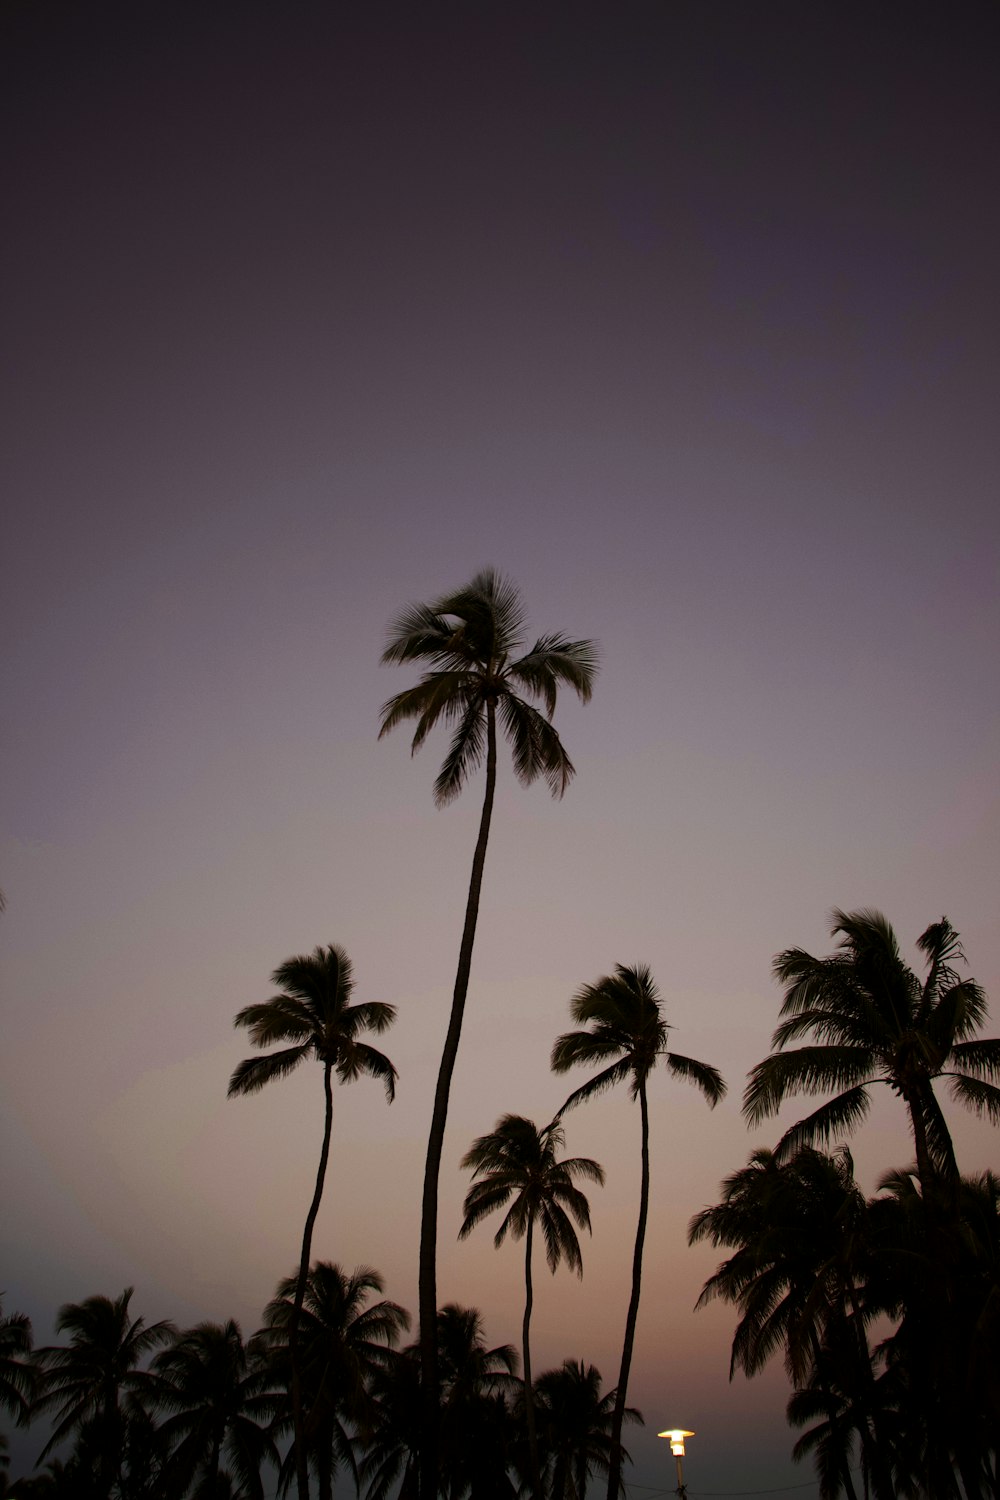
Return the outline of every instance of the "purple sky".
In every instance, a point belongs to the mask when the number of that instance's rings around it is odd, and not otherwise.
[[[359,997],[393,1000],[400,1020],[384,1041],[402,1076],[393,1108],[370,1083],[340,1091],[318,1255],[383,1270],[389,1295],[413,1308],[422,1149],[456,954],[481,789],[440,813],[430,799],[441,739],[411,762],[404,732],[377,744],[378,705],[413,677],[377,665],[390,619],[493,565],[520,583],[532,628],[598,638],[604,663],[591,706],[561,702],[556,720],[579,773],[563,804],[502,777],[444,1166],[440,1296],[481,1306],[492,1343],[518,1339],[522,1257],[484,1232],[458,1246],[462,1152],[506,1110],[546,1120],[568,1090],[546,1067],[574,991],[620,962],[652,965],[680,1050],[721,1067],[732,1094],[716,1112],[665,1076],[652,1093],[654,1201],[631,1399],[648,1418],[634,1442],[633,1500],[674,1484],[659,1425],[695,1427],[687,1472],[692,1495],[810,1484],[791,1460],[782,1371],[728,1387],[729,1310],[691,1311],[715,1252],[684,1247],[686,1221],[780,1124],[749,1136],[738,1112],[745,1072],[766,1053],[779,1006],[768,964],[785,945],[828,951],[831,906],[883,908],[907,945],[944,912],[962,930],[973,974],[998,994],[997,679],[998,16],[994,6],[736,4],[366,6],[232,4],[59,9],[20,2],[5,7],[4,203],[5,730],[3,1202],[0,1285],[47,1339],[58,1304],[132,1283],[147,1318],[239,1317],[248,1330],[295,1257],[322,1128],[320,1079],[308,1070],[257,1098],[226,1102],[226,1078],[247,1047],[230,1023],[284,957],[335,940],[354,958]],[[536,1306],[536,1368],[583,1356],[616,1380],[638,1185],[638,1118],[626,1100],[608,1099],[568,1118],[567,1149],[605,1162],[582,1279],[543,1276]],[[900,1107],[886,1098],[854,1145],[864,1187],[911,1155]],[[964,1168],[997,1167],[996,1133],[950,1111]]]

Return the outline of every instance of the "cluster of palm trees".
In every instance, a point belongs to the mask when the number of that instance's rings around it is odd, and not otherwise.
[[[751,1124],[769,1116],[794,1092],[834,1095],[786,1131],[774,1150],[756,1149],[747,1165],[724,1181],[721,1202],[694,1216],[688,1236],[733,1251],[703,1287],[700,1303],[721,1297],[739,1310],[729,1370],[752,1376],[781,1351],[793,1390],[787,1413],[791,1425],[806,1429],[793,1451],[814,1457],[824,1500],[857,1500],[859,1486],[876,1500],[928,1496],[940,1500],[997,1500],[1000,1483],[1000,1179],[991,1172],[963,1179],[934,1083],[945,1078],[955,1099],[1000,1122],[1000,1040],[978,1037],[987,1009],[980,986],[956,972],[962,953],[957,933],[944,918],[918,939],[928,969],[922,982],[902,959],[894,932],[880,912],[834,912],[836,952],[820,959],[796,948],[777,955],[774,974],[787,987],[772,1054],[750,1072],[743,1108]],[[848,1147],[820,1150],[864,1120],[873,1084],[886,1084],[906,1105],[916,1164],[884,1173],[877,1194],[867,1200],[857,1185]]]
[[[268,1465],[300,1500],[328,1500],[338,1471],[368,1500],[513,1500],[583,1500],[591,1476],[606,1476],[608,1500],[621,1497],[624,1423],[642,1419],[626,1402],[639,1311],[650,1188],[650,1079],[657,1068],[696,1086],[713,1107],[727,1090],[715,1068],[672,1050],[661,999],[648,967],[622,965],[580,990],[570,1005],[574,1027],[554,1042],[552,1070],[593,1069],[545,1125],[507,1113],[469,1148],[462,1165],[473,1174],[459,1234],[502,1212],[494,1243],[524,1239],[523,1379],[512,1347],[487,1348],[478,1312],[439,1303],[437,1283],[438,1192],[450,1092],[459,1051],[495,794],[499,732],[509,740],[516,778],[563,795],[575,770],[551,722],[560,686],[588,701],[598,660],[593,643],[552,633],[525,649],[521,601],[513,585],[488,569],[461,590],[407,610],[393,625],[383,661],[425,665],[421,679],[383,705],[381,735],[412,719],[414,752],[440,722],[453,731],[434,796],[444,806],[483,765],[485,788],[452,999],[434,1095],[422,1190],[417,1343],[397,1348],[410,1319],[368,1267],[349,1274],[311,1254],[333,1134],[333,1086],[372,1077],[393,1101],[397,1070],[367,1038],[387,1031],[396,1016],[392,1004],[354,1001],[351,961],[334,943],[288,960],[274,971],[275,996],[236,1015],[258,1052],[233,1071],[230,1095],[252,1094],[310,1059],[322,1065],[325,1125],[296,1274],[281,1284],[259,1331],[245,1343],[236,1324],[203,1324],[185,1333],[130,1317],[129,1293],[64,1307],[58,1324],[70,1343],[32,1352],[24,1319],[4,1320],[0,1397],[21,1421],[48,1414],[54,1429],[42,1459],[72,1437],[73,1451],[15,1493],[258,1499]],[[740,1309],[731,1365],[751,1375],[782,1347],[794,1388],[789,1419],[807,1429],[797,1449],[815,1455],[825,1497],[856,1500],[855,1471],[876,1500],[924,1495],[970,1500],[998,1497],[1000,1273],[996,1178],[963,1181],[933,1082],[946,1076],[956,1099],[1000,1123],[1000,1042],[979,1038],[987,1007],[978,985],[955,972],[962,955],[955,931],[942,919],[919,939],[929,967],[923,984],[903,962],[892,930],[878,913],[834,914],[841,947],[828,959],[789,949],[774,964],[787,993],[771,1054],[751,1072],[743,1104],[750,1125],[761,1124],[793,1094],[834,1095],[725,1183],[723,1201],[694,1219],[690,1236],[735,1250],[703,1289]],[[604,1182],[597,1161],[562,1157],[566,1112],[620,1085],[639,1106],[640,1195],[621,1362],[615,1390],[602,1394],[599,1372],[574,1360],[534,1378],[531,1355],[534,1240],[540,1234],[549,1268],[583,1269],[577,1230],[590,1228],[590,1205],[578,1182]],[[886,1179],[878,1199],[865,1203],[845,1151],[823,1152],[865,1118],[871,1085],[883,1082],[905,1101],[917,1165]]]
[[[311,1266],[300,1303],[298,1275],[281,1282],[258,1331],[245,1341],[237,1322],[206,1322],[180,1332],[169,1322],[148,1324],[131,1310],[132,1288],[113,1300],[100,1295],[61,1308],[56,1325],[66,1342],[33,1350],[30,1323],[20,1314],[0,1318],[0,1402],[23,1423],[48,1419],[52,1428],[34,1476],[10,1484],[5,1464],[0,1464],[0,1495],[33,1500],[251,1500],[293,1487],[298,1472],[291,1374],[291,1327],[295,1321],[305,1464],[320,1500],[330,1500],[339,1474],[366,1500],[415,1495],[421,1427],[418,1345],[398,1347],[410,1317],[400,1305],[382,1297],[382,1278],[368,1266],[349,1272],[321,1260]],[[438,1315],[442,1496],[515,1500],[519,1487],[530,1488],[525,1395],[512,1346],[487,1347],[479,1311],[449,1304]],[[568,1361],[537,1380],[535,1457],[552,1500],[584,1500],[589,1479],[608,1470],[613,1394],[604,1393],[595,1367]]]

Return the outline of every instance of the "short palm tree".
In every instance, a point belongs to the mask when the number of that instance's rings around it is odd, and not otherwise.
[[[939,1076],[949,1079],[952,1096],[1000,1124],[1000,1039],[976,1038],[987,1016],[987,1000],[975,980],[959,978],[955,965],[964,958],[958,935],[945,917],[928,927],[917,942],[928,963],[923,983],[902,959],[895,934],[884,916],[875,910],[833,911],[832,935],[842,935],[836,953],[820,959],[798,948],[777,954],[773,967],[776,978],[786,987],[781,1012],[783,1019],[772,1037],[773,1052],[751,1071],[744,1097],[744,1113],[752,1126],[774,1115],[789,1095],[834,1093],[834,1097],[786,1131],[775,1151],[783,1159],[802,1145],[827,1142],[839,1132],[852,1130],[869,1112],[871,1084],[886,1083],[906,1104],[914,1140],[918,1174],[925,1194],[933,1193],[935,1176],[954,1189],[959,1178],[951,1137],[932,1085]],[[786,1051],[789,1044],[804,1037],[814,1037],[812,1044]]]
[[[147,1326],[142,1318],[132,1318],[130,1304],[134,1289],[128,1288],[115,1300],[99,1295],[60,1308],[56,1330],[70,1335],[69,1345],[44,1347],[36,1352],[42,1389],[32,1415],[55,1411],[53,1431],[39,1458],[39,1463],[73,1431],[97,1450],[96,1495],[105,1500],[121,1473],[126,1428],[130,1412],[140,1408],[155,1384],[148,1372],[139,1367],[146,1357],[175,1334],[174,1326],[166,1320]]]
[[[0,1311],[0,1405],[20,1422],[26,1420],[34,1384],[34,1368],[31,1361],[32,1337],[31,1321],[25,1314],[17,1313],[3,1315]]]
[[[293,1308],[288,1328],[299,1500],[308,1500],[308,1475],[302,1421],[302,1406],[297,1353],[298,1324],[309,1273],[313,1230],[323,1193],[332,1129],[332,1078],[346,1085],[365,1075],[382,1081],[388,1101],[393,1101],[397,1074],[389,1058],[361,1038],[367,1032],[382,1033],[395,1021],[396,1007],[383,1002],[350,1003],[354,985],[352,965],[344,949],[332,943],[309,954],[288,959],[273,972],[272,981],[282,991],[267,1002],[248,1005],[236,1015],[234,1024],[248,1028],[252,1043],[261,1049],[280,1042],[292,1044],[278,1051],[243,1060],[233,1072],[228,1089],[229,1097],[257,1092],[273,1080],[287,1076],[308,1058],[322,1063],[325,1106],[324,1131],[314,1191],[305,1222]]]
[[[492,1132],[477,1139],[462,1160],[462,1167],[473,1171],[475,1179],[466,1196],[460,1238],[466,1238],[474,1227],[499,1209],[510,1206],[495,1235],[494,1244],[499,1248],[509,1231],[514,1239],[525,1239],[525,1305],[522,1329],[522,1353],[525,1407],[532,1477],[536,1498],[542,1494],[533,1406],[530,1348],[530,1326],[533,1303],[532,1266],[533,1235],[536,1223],[541,1226],[549,1269],[553,1274],[563,1259],[582,1277],[582,1260],[578,1237],[572,1221],[580,1228],[590,1229],[589,1202],[572,1180],[579,1177],[603,1185],[605,1172],[595,1160],[583,1158],[557,1160],[556,1154],[564,1145],[564,1131],[556,1121],[541,1130],[529,1119],[511,1114],[503,1115]]]
[[[358,1474],[354,1448],[356,1435],[366,1439],[375,1419],[372,1380],[387,1365],[400,1334],[409,1327],[409,1314],[395,1302],[382,1299],[370,1301],[385,1288],[380,1273],[364,1265],[347,1274],[336,1264],[320,1261],[311,1266],[300,1316],[299,1342],[303,1397],[305,1440],[309,1459],[318,1477],[320,1500],[331,1500],[335,1475],[341,1463],[347,1467],[357,1488]],[[283,1280],[265,1311],[261,1342],[270,1352],[271,1368],[287,1377],[288,1332],[293,1314],[297,1276]],[[296,1461],[293,1445],[284,1469],[284,1478],[289,1478]]]
[[[260,1356],[244,1344],[239,1325],[230,1319],[224,1324],[206,1322],[186,1331],[156,1356],[153,1366],[156,1405],[170,1412],[160,1429],[162,1440],[170,1446],[163,1479],[170,1493],[185,1494],[194,1484],[197,1493],[217,1494],[221,1479],[235,1480],[249,1500],[263,1500],[262,1464],[278,1464],[277,1450],[263,1423],[272,1415],[276,1401],[269,1387],[269,1373]]]
[[[439,1068],[427,1149],[422,1199],[419,1271],[419,1313],[422,1385],[425,1399],[421,1487],[425,1500],[434,1500],[436,1493],[437,1292],[436,1275],[438,1186],[451,1083],[461,1036],[495,791],[498,722],[511,745],[515,775],[524,786],[542,777],[553,795],[561,798],[575,770],[551,721],[560,685],[570,687],[584,703],[590,699],[598,659],[594,643],[557,634],[542,636],[524,653],[524,610],[516,587],[492,570],[483,570],[464,587],[431,603],[412,605],[394,622],[382,660],[387,664],[426,663],[427,669],[416,685],[390,698],[382,707],[380,738],[408,719],[416,721],[411,750],[416,753],[438,721],[454,727],[451,744],[435,785],[435,801],[442,806],[456,798],[471,775],[485,762],[484,799],[473,863],[449,1021]]]
[[[585,1500],[588,1482],[594,1474],[607,1474],[609,1470],[615,1391],[602,1393],[600,1372],[594,1367],[568,1358],[560,1368],[547,1371],[539,1376],[535,1389],[537,1397],[550,1500]],[[626,1407],[624,1420],[641,1424],[644,1420],[638,1410]]]
[[[632,1099],[639,1101],[641,1124],[641,1180],[639,1215],[633,1256],[632,1281],[612,1428],[608,1489],[609,1500],[617,1500],[621,1484],[621,1437],[640,1298],[643,1250],[648,1212],[650,1179],[647,1083],[653,1070],[662,1060],[673,1077],[696,1084],[713,1108],[726,1094],[726,1084],[715,1068],[667,1049],[669,1026],[663,1015],[661,1001],[650,970],[642,965],[631,968],[618,965],[612,974],[582,988],[571,1002],[572,1018],[587,1029],[564,1033],[554,1044],[551,1062],[553,1070],[560,1074],[577,1065],[599,1065],[602,1071],[568,1096],[559,1113],[595,1097],[617,1085],[627,1083]]]

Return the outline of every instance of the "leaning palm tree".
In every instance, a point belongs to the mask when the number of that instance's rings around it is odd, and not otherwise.
[[[104,1296],[91,1296],[79,1304],[66,1304],[60,1309],[56,1325],[59,1332],[69,1332],[70,1340],[67,1346],[48,1346],[35,1352],[41,1375],[42,1394],[33,1406],[32,1416],[55,1410],[55,1427],[39,1458],[40,1463],[69,1434],[75,1432],[96,1451],[95,1496],[105,1500],[121,1476],[126,1430],[130,1414],[139,1410],[155,1384],[150,1374],[139,1366],[146,1356],[176,1333],[172,1324],[166,1321],[147,1326],[142,1318],[133,1318],[129,1307],[133,1289],[128,1287],[114,1301]]]
[[[299,1500],[308,1500],[308,1476],[297,1346],[298,1325],[309,1272],[313,1231],[323,1192],[332,1132],[332,1078],[346,1085],[365,1075],[382,1081],[389,1103],[394,1099],[396,1070],[384,1054],[360,1038],[367,1032],[383,1033],[395,1020],[396,1008],[385,1002],[350,1003],[354,985],[351,962],[342,947],[331,944],[308,955],[290,958],[273,972],[272,981],[282,991],[267,1002],[249,1005],[238,1013],[233,1024],[248,1028],[253,1045],[263,1048],[279,1042],[292,1043],[278,1051],[243,1060],[233,1072],[228,1089],[229,1097],[257,1092],[273,1080],[287,1076],[309,1057],[322,1063],[325,1106],[324,1132],[315,1185],[303,1232],[298,1278],[288,1331]]]
[[[578,1065],[603,1065],[595,1077],[569,1095],[558,1114],[625,1082],[633,1100],[639,1100],[641,1123],[641,1180],[639,1215],[633,1256],[632,1281],[612,1428],[608,1488],[609,1500],[617,1500],[621,1484],[621,1436],[640,1297],[643,1250],[648,1212],[650,1178],[647,1082],[661,1058],[672,1076],[696,1084],[713,1108],[726,1094],[726,1084],[715,1068],[667,1049],[669,1026],[663,1016],[660,998],[650,970],[646,966],[628,967],[617,965],[614,973],[582,988],[570,1003],[573,1020],[590,1029],[573,1031],[559,1036],[553,1048],[551,1066],[558,1074]]]
[[[751,1071],[744,1097],[744,1113],[752,1126],[773,1115],[790,1095],[835,1093],[833,1098],[787,1130],[776,1148],[779,1158],[787,1158],[798,1146],[825,1142],[860,1123],[869,1111],[871,1084],[886,1083],[907,1106],[922,1189],[930,1202],[937,1178],[952,1193],[957,1190],[958,1171],[950,1134],[932,1085],[937,1077],[948,1077],[953,1097],[1000,1124],[1000,1039],[976,1038],[988,1014],[985,995],[975,980],[959,978],[955,965],[965,959],[958,935],[945,917],[928,927],[917,942],[928,963],[923,984],[903,960],[894,932],[884,916],[875,910],[833,911],[832,935],[842,935],[837,952],[822,959],[796,948],[777,954],[772,969],[785,988],[780,1024],[772,1037],[773,1052]],[[786,1051],[788,1043],[811,1036],[812,1044]]]
[[[230,1319],[224,1325],[206,1322],[186,1331],[159,1353],[153,1363],[155,1404],[169,1412],[159,1431],[169,1450],[163,1477],[169,1493],[183,1494],[192,1489],[214,1496],[225,1479],[236,1480],[248,1500],[263,1500],[262,1464],[278,1464],[278,1453],[265,1424],[274,1411],[275,1397],[269,1386],[269,1372],[258,1351],[244,1343],[239,1325]]]
[[[541,1498],[541,1481],[533,1403],[530,1349],[530,1325],[533,1305],[532,1254],[535,1224],[541,1224],[549,1270],[554,1273],[562,1259],[582,1277],[582,1257],[573,1219],[580,1228],[590,1229],[589,1202],[573,1182],[574,1177],[604,1184],[604,1170],[595,1160],[584,1158],[557,1160],[556,1152],[564,1146],[564,1132],[557,1121],[540,1130],[530,1119],[510,1114],[502,1116],[492,1132],[477,1139],[462,1159],[462,1167],[473,1171],[475,1179],[466,1196],[459,1238],[466,1238],[477,1225],[497,1210],[510,1206],[495,1235],[494,1243],[499,1249],[509,1230],[514,1240],[525,1238],[525,1304],[522,1328],[522,1353],[525,1407],[532,1483],[536,1500]]]
[[[409,1327],[409,1314],[396,1302],[371,1297],[382,1292],[384,1284],[380,1273],[365,1265],[348,1274],[336,1264],[320,1261],[311,1266],[300,1316],[299,1343],[307,1456],[317,1476],[320,1500],[331,1500],[334,1479],[341,1463],[349,1470],[356,1489],[359,1485],[354,1441],[365,1441],[373,1428],[376,1414],[371,1382],[389,1363],[400,1334]],[[269,1352],[271,1366],[279,1378],[287,1379],[288,1332],[293,1314],[297,1277],[283,1280],[265,1311],[260,1341]],[[294,1443],[282,1467],[282,1491],[295,1468],[297,1460]]]
[[[436,1271],[438,1187],[450,1091],[465,1010],[485,860],[495,794],[498,722],[511,745],[515,775],[524,786],[542,777],[555,797],[562,797],[575,770],[551,721],[560,685],[569,686],[585,702],[590,699],[598,659],[594,643],[554,634],[539,637],[524,655],[524,611],[516,587],[492,570],[483,570],[465,587],[430,604],[411,605],[392,625],[383,663],[425,662],[428,668],[416,685],[390,698],[382,707],[380,738],[406,720],[416,720],[411,749],[416,752],[439,721],[454,727],[450,747],[435,784],[435,800],[441,807],[457,797],[471,774],[485,762],[485,792],[474,857],[449,1021],[439,1068],[427,1149],[422,1199],[419,1269],[419,1315],[424,1424],[421,1482],[423,1500],[434,1500],[437,1490],[437,1414],[433,1398],[437,1385],[437,1294]]]

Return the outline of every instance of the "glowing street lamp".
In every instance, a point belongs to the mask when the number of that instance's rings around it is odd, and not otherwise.
[[[658,1437],[669,1440],[671,1451],[676,1460],[677,1482],[676,1493],[681,1500],[688,1500],[683,1476],[683,1458],[685,1454],[685,1439],[695,1435],[693,1431],[680,1429],[670,1429],[658,1433]]]

